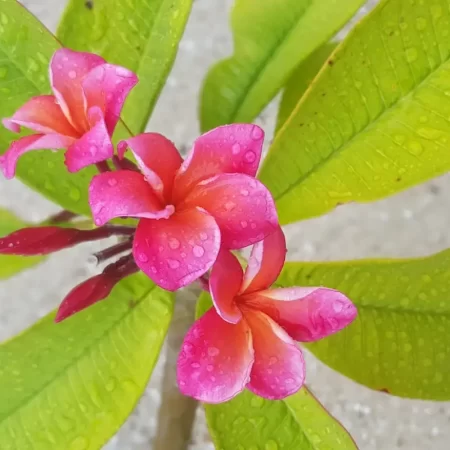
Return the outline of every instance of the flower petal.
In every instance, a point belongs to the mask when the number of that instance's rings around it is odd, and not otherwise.
[[[251,372],[250,381],[247,387],[256,394],[262,397],[273,400],[281,399],[293,394],[299,390],[303,384],[305,376],[305,364],[301,350],[282,328],[266,315],[258,311],[244,310],[244,316],[251,330],[252,335],[255,361]]]
[[[105,63],[105,60],[99,56],[94,54],[73,51],[66,48],[63,48],[56,51],[53,56],[50,63],[50,80],[53,91],[62,110],[70,123],[80,132],[84,132],[88,127],[86,115],[86,99],[82,87],[82,79],[95,67]]]
[[[201,136],[196,140],[190,153],[182,165],[176,178],[175,191],[177,198],[182,198],[198,182],[216,175],[226,173],[240,173],[255,177],[259,165],[264,137],[264,131],[259,127],[252,124],[232,124],[216,128]]]
[[[122,157],[128,146],[130,148],[141,170],[152,187],[166,202],[170,201],[175,174],[183,161],[178,151],[172,142],[160,134],[156,133],[144,133],[120,142],[118,146],[118,154]]]
[[[343,294],[336,290],[325,288],[308,288],[294,287],[292,288],[280,288],[257,292],[248,298],[246,304],[264,312],[280,325],[294,340],[304,342],[315,341],[339,331],[347,326],[356,318],[357,310],[351,301]]]
[[[286,253],[286,240],[282,230],[279,226],[276,231],[267,236],[263,241],[256,243],[253,247],[245,273],[242,287],[242,291],[247,293],[269,288],[277,279],[284,265]]]
[[[235,299],[241,287],[243,276],[243,272],[240,264],[236,257],[227,250],[221,250],[213,267],[209,281],[209,287],[214,305],[219,315],[225,320],[231,323],[236,323],[243,317],[236,303]]]
[[[96,175],[92,180],[89,189],[89,202],[93,215],[96,226],[102,225],[114,218],[121,217],[164,218],[169,217],[173,212],[173,206],[163,207],[144,178],[140,173],[132,171],[123,170],[114,172],[107,172]]]
[[[243,390],[248,381],[250,372],[253,362],[252,340],[250,331],[245,321],[241,320],[238,324],[231,324],[220,318],[214,309],[210,309],[207,313],[194,323],[185,338],[177,361],[177,382],[182,393],[203,402],[212,403],[220,403],[231,399]]]
[[[57,103],[55,97],[51,95],[42,95],[30,99],[27,103],[17,110],[11,118],[3,119],[4,126],[15,133],[19,133],[22,126],[43,134],[50,134],[55,133],[77,138],[77,132],[67,120],[60,107]]]
[[[127,97],[132,88],[137,84],[138,80],[137,76],[131,71],[125,68],[119,66],[108,64],[102,64],[92,69],[85,77],[82,81],[82,86],[87,102],[87,110],[95,105],[103,111],[108,132],[112,135],[121,113],[122,108]]]
[[[167,290],[174,291],[194,281],[210,269],[217,257],[220,246],[220,232],[214,218],[199,208],[174,213],[168,220],[141,220],[136,231],[133,247],[133,252],[136,262],[140,268],[144,272],[157,284]]]
[[[30,151],[40,149],[60,149],[69,147],[74,141],[75,139],[57,134],[49,134],[45,135],[39,134],[26,136],[12,142],[9,148],[0,158],[0,168],[3,172],[5,177],[9,179],[13,178],[15,174],[18,159],[24,154]]]
[[[268,235],[275,231],[278,226],[278,220],[274,202],[270,193],[262,183],[249,176],[241,174],[223,174],[201,182],[191,192],[179,207],[186,207],[199,206],[209,212],[216,220],[220,228],[222,236],[222,244],[229,249],[239,249],[250,245],[262,240]]]
[[[95,117],[95,125],[79,139],[70,146],[65,155],[65,164],[70,172],[76,172],[92,164],[107,160],[113,156],[114,152],[114,148],[100,109],[96,107],[92,107],[89,115],[91,118]]]

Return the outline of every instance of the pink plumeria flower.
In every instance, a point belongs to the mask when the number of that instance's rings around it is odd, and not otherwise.
[[[248,266],[244,274],[239,261],[228,251],[221,252],[212,270],[210,281],[210,290],[215,308],[212,308],[196,321],[186,336],[178,359],[177,376],[179,387],[183,393],[204,402],[219,403],[231,399],[246,387],[257,395],[270,399],[281,399],[298,391],[303,384],[305,376],[305,365],[301,350],[294,341],[315,341],[338,331],[350,324],[356,316],[357,310],[348,298],[336,290],[325,288],[307,288],[297,287],[268,289],[277,278],[284,264],[286,248],[284,235],[280,229],[253,247]]]
[[[126,170],[98,174],[90,183],[89,200],[96,225],[101,225],[116,217],[130,216],[140,218],[133,244],[133,253],[137,264],[155,283],[168,290],[176,290],[196,280],[211,268],[222,246],[231,249],[239,249],[261,240],[276,229],[278,220],[273,200],[267,188],[254,178],[259,164],[264,135],[262,129],[252,124],[221,126],[197,138],[190,154],[184,162],[172,142],[159,134],[147,133],[129,139],[119,145],[119,154],[123,154],[127,146],[131,149],[142,173]]]
[[[11,118],[3,120],[3,125],[17,134],[22,126],[30,129],[38,133],[21,138],[13,143],[4,155],[0,157],[0,167],[7,178],[14,178],[17,161],[21,155],[32,150],[41,149],[66,149],[65,162],[70,172],[75,172],[89,165],[106,160],[114,154],[114,148],[110,138],[117,124],[125,99],[138,80],[134,73],[122,67],[109,64],[101,57],[93,54],[77,52],[64,48],[56,51],[50,63],[50,80],[54,95],[45,95],[34,97],[18,110]]]

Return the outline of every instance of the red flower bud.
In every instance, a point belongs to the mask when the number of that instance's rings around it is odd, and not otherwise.
[[[55,226],[46,226],[42,227],[31,227],[18,230],[0,239],[0,254],[28,256],[35,255],[44,255],[73,246],[79,243],[105,238],[117,234],[129,234],[134,231],[125,227],[120,227],[108,226],[90,230],[81,230],[73,228],[62,228]]]
[[[115,285],[122,279],[139,270],[130,254],[121,258],[116,262],[106,267],[102,273],[87,280],[76,287],[68,294],[61,304],[56,315],[55,322],[59,322],[107,297]]]

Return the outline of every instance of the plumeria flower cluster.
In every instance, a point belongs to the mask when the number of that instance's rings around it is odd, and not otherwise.
[[[20,156],[29,151],[48,148],[65,150],[65,164],[71,173],[95,164],[100,172],[91,181],[89,188],[89,203],[96,228],[78,228],[74,213],[65,212],[51,219],[47,225],[22,229],[0,239],[0,254],[44,255],[85,242],[118,236],[118,243],[95,254],[99,263],[109,261],[103,271],[74,288],[61,303],[55,320],[59,322],[105,298],[120,280],[140,270],[162,288],[174,291],[198,280],[212,296],[214,306],[192,326],[185,339],[178,361],[178,382],[182,392],[202,401],[216,403],[230,399],[246,387],[261,396],[272,399],[282,398],[297,391],[304,382],[305,372],[302,354],[294,341],[314,341],[346,327],[356,316],[356,308],[342,293],[326,288],[269,288],[276,281],[285,261],[286,245],[271,194],[256,178],[265,132],[253,124],[237,124],[219,127],[199,137],[184,161],[171,140],[157,133],[144,133],[120,142],[115,149],[111,139],[127,96],[139,80],[129,69],[109,64],[97,55],[59,49],[50,61],[50,78],[53,94],[33,98],[2,123],[12,131],[18,133],[23,126],[36,132],[14,142],[0,159],[0,167],[6,178],[13,178]],[[253,249],[245,272],[232,252],[252,245]],[[137,226],[121,223],[125,218],[138,219]],[[70,227],[57,225],[59,221],[70,222]],[[131,155],[135,163],[125,157]]]

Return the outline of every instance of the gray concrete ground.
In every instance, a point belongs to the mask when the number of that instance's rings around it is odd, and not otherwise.
[[[344,206],[325,216],[287,227],[289,259],[318,260],[332,260],[378,256],[394,257],[426,255],[450,247],[450,196],[450,174],[385,200],[368,205],[353,204]],[[361,450],[392,450],[397,449],[420,450],[447,450],[450,446],[450,404],[400,399],[366,389],[336,373],[308,355],[307,381],[314,392],[353,434]],[[231,41],[227,21],[232,0],[196,0],[175,66],[149,125],[149,129],[164,133],[179,145],[188,146],[198,134],[197,113],[197,99],[201,81],[207,69],[214,61],[227,55],[231,50]],[[96,270],[86,262],[93,249],[94,245],[85,245],[76,249],[55,255],[38,267],[2,283],[0,290],[0,340],[18,332],[55,307],[67,291],[76,283]],[[179,327],[156,369],[151,382],[136,410],[119,432],[104,448],[110,450],[142,450],[156,447],[150,444],[158,430],[157,411],[164,391],[161,386],[166,355],[173,361],[175,353],[173,345],[189,314],[187,304],[193,304],[196,298],[187,292],[188,300],[177,305]],[[27,219],[39,220],[56,211],[56,207],[15,181],[7,182],[0,178],[0,206],[10,208]],[[54,30],[66,0],[22,0],[24,4],[34,12],[50,29]],[[205,425],[203,413],[199,407],[194,434],[190,446],[190,450],[213,449]],[[259,121],[271,134],[276,109],[273,104],[264,113]],[[173,437],[178,432],[174,426],[179,416],[179,408],[174,407],[164,421],[164,427],[169,427]],[[170,401],[174,402],[173,392],[176,386],[165,383],[164,389],[171,391]]]

